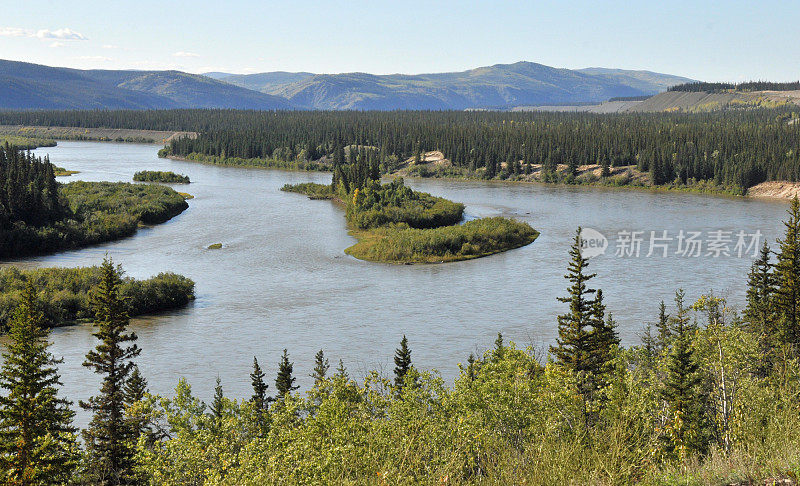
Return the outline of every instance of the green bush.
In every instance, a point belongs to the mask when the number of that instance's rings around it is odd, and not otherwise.
[[[464,205],[424,193],[414,191],[405,186],[402,178],[396,178],[390,183],[382,185],[377,181],[361,190],[357,190],[348,198],[347,219],[350,224],[359,229],[366,229],[375,228],[391,224],[404,223],[413,228],[434,228],[457,224],[463,217]]]
[[[19,270],[15,266],[0,270],[0,330],[4,331],[27,280],[32,281],[37,289],[47,325],[52,327],[94,317],[91,302],[92,289],[98,284],[100,277],[100,267],[58,268],[47,268],[32,270]],[[147,280],[137,280],[124,276],[120,290],[120,294],[126,303],[128,315],[134,316],[174,309],[187,305],[194,297],[194,282],[186,277],[172,273],[161,273]]]
[[[174,183],[190,183],[190,178],[187,176],[168,171],[138,171],[133,175],[133,180],[139,182],[151,182]]]

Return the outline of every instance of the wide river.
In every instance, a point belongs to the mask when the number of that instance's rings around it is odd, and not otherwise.
[[[593,283],[603,289],[609,310],[617,319],[623,344],[636,344],[643,324],[654,319],[661,299],[670,303],[677,288],[685,289],[689,302],[708,290],[726,296],[734,307],[741,307],[751,255],[737,257],[737,232],[762,233],[772,244],[781,231],[786,203],[685,194],[516,184],[427,180],[409,181],[414,188],[464,203],[468,217],[503,215],[526,221],[542,233],[532,245],[486,258],[439,265],[398,266],[365,262],[344,255],[344,249],[355,242],[347,233],[343,211],[327,201],[315,201],[279,190],[284,184],[306,181],[329,182],[329,174],[234,168],[158,159],[154,145],[59,141],[58,147],[37,149],[36,154],[49,154],[53,163],[81,173],[61,180],[130,181],[137,169],[170,170],[190,176],[192,183],[179,189],[194,195],[188,210],[165,224],[139,230],[133,237],[100,246],[42,257],[3,262],[26,268],[97,265],[107,253],[132,276],[142,279],[166,270],[186,275],[196,282],[197,300],[186,309],[132,321],[143,350],[138,362],[154,393],[170,394],[180,377],[186,377],[202,399],[209,399],[218,375],[227,395],[241,399],[250,395],[249,373],[255,355],[269,376],[274,376],[282,349],[288,349],[302,391],[308,388],[315,351],[324,348],[333,368],[340,358],[357,379],[373,368],[391,375],[393,352],[404,334],[408,337],[415,366],[438,369],[449,383],[458,373],[457,363],[492,346],[498,331],[517,343],[544,350],[556,339],[556,316],[566,309],[556,298],[565,295],[568,249],[577,226],[591,227],[609,238],[607,253],[592,259],[590,269],[598,274]],[[61,369],[65,395],[76,402],[96,392],[98,379],[81,365],[85,353],[95,345],[90,324],[56,329],[52,335],[54,355],[65,357]],[[679,232],[701,232],[701,257],[677,254]],[[643,231],[640,256],[615,256],[626,231]],[[709,245],[715,231],[730,232],[731,243],[719,244],[732,255],[707,256]],[[665,258],[659,246],[648,258],[651,231],[672,238]],[[222,242],[222,250],[207,250],[208,244]],[[77,422],[83,426],[88,418],[81,412]]]

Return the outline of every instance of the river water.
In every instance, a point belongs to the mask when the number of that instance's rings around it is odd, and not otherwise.
[[[218,375],[228,396],[242,398],[250,396],[249,374],[255,355],[269,376],[274,376],[282,349],[288,349],[301,390],[308,389],[315,351],[324,349],[334,368],[340,357],[355,378],[374,368],[391,375],[393,352],[404,334],[408,337],[415,366],[438,369],[449,383],[458,373],[457,363],[492,346],[498,331],[514,342],[544,350],[556,339],[556,316],[566,308],[556,298],[565,295],[567,252],[577,226],[594,228],[609,239],[606,253],[591,260],[590,269],[599,275],[591,282],[603,290],[608,308],[617,319],[623,344],[635,344],[645,322],[654,320],[660,300],[671,301],[677,288],[685,289],[688,301],[711,289],[728,298],[731,305],[741,307],[751,255],[737,258],[737,232],[744,231],[747,244],[757,230],[772,242],[780,234],[786,203],[687,194],[516,184],[430,180],[408,181],[413,188],[464,203],[468,217],[503,215],[525,221],[541,232],[540,238],[526,247],[481,259],[440,265],[399,266],[364,262],[345,255],[343,250],[355,242],[346,230],[343,212],[329,201],[316,201],[278,190],[286,183],[330,181],[329,174],[234,168],[158,159],[154,145],[60,141],[57,147],[36,149],[38,155],[50,154],[52,163],[81,173],[61,180],[129,181],[137,170],[169,170],[190,176],[192,184],[175,188],[195,195],[188,210],[165,224],[139,230],[134,237],[86,249],[1,263],[26,267],[96,265],[108,254],[132,276],[142,279],[169,269],[195,280],[197,300],[186,309],[132,321],[142,352],[138,362],[154,393],[170,394],[180,377],[186,377],[200,398],[210,399]],[[61,368],[65,395],[76,402],[96,392],[98,379],[81,365],[85,353],[95,345],[91,325],[57,328],[52,335],[52,353],[65,358]],[[677,253],[679,232],[701,232],[702,254],[698,258]],[[715,231],[730,232],[729,256],[707,256],[707,246]],[[630,249],[620,232],[643,231],[640,256],[615,256],[617,248]],[[650,232],[673,238],[665,258],[659,246],[649,258]],[[207,245],[222,242],[222,250],[206,250]],[[77,423],[84,426],[89,417],[80,412]]]

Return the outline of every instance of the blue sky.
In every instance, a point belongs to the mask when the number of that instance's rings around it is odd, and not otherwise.
[[[795,0],[710,2],[706,1],[484,1],[343,1],[333,2],[279,1],[160,1],[2,0],[0,23],[0,58],[79,68],[179,69],[192,72],[219,71],[246,73],[278,70],[322,72],[418,73],[462,70],[479,66],[528,60],[558,67],[575,68],[595,66],[652,70],[707,80],[797,80],[800,76],[800,5]]]

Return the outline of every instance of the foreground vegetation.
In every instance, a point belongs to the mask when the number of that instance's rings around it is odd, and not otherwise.
[[[183,197],[169,187],[137,184],[79,181],[64,185],[55,182],[55,168],[48,160],[25,153],[9,145],[0,147],[0,186],[7,189],[0,192],[0,258],[45,253],[85,246],[132,235],[140,224],[155,224],[165,222],[189,207]]]
[[[0,269],[0,331],[6,331],[13,316],[14,309],[24,293],[27,284],[32,284],[36,290],[36,299],[41,303],[42,325],[46,327],[54,327],[92,318],[94,315],[91,304],[91,290],[99,284],[102,270],[98,267],[60,268],[49,268],[21,271],[14,267]],[[126,313],[130,316],[155,313],[182,307],[194,299],[194,282],[186,277],[172,273],[161,273],[147,280],[138,280],[122,275],[121,269],[116,269],[122,278],[119,291],[124,303]]]
[[[791,484],[800,473],[800,217],[800,201],[793,200],[784,235],[773,254],[766,243],[748,276],[747,304],[742,314],[735,313],[724,299],[709,293],[689,302],[680,290],[671,306],[654,302],[654,321],[642,330],[640,345],[621,348],[614,319],[606,312],[602,291],[590,287],[594,277],[581,253],[580,228],[569,251],[562,315],[557,318],[558,338],[546,355],[505,342],[499,334],[493,348],[478,356],[467,356],[453,385],[448,387],[437,373],[416,368],[409,341],[403,336],[395,353],[393,377],[370,371],[361,381],[350,376],[342,360],[333,371],[322,349],[314,356],[313,388],[299,394],[287,349],[279,358],[273,393],[256,356],[252,362],[252,396],[236,400],[226,396],[218,379],[211,404],[198,400],[187,381],[180,379],[172,398],[150,394],[134,362],[139,354],[135,334],[128,331],[120,276],[110,260],[103,263],[93,297],[98,346],[87,353],[85,364],[103,379],[98,394],[80,405],[94,416],[83,434],[83,448],[77,444],[70,403],[59,396],[58,362],[48,351],[48,336],[34,282],[30,279],[19,296],[0,379],[0,467],[8,484],[150,484],[154,485],[371,484],[709,484]]]
[[[138,171],[133,175],[133,180],[139,182],[151,182],[174,183],[190,183],[190,178],[187,176],[169,171]]]
[[[379,183],[376,171],[369,171],[368,158],[357,158],[353,164],[335,166],[332,184],[328,185],[306,183],[283,186],[283,191],[305,194],[313,199],[333,199],[346,205],[346,217],[352,234],[359,242],[345,250],[347,254],[363,260],[391,263],[442,263],[486,256],[531,244],[539,234],[527,224],[500,217],[479,219],[459,225],[463,218],[464,205],[413,190],[405,186],[402,177],[385,184]]]

